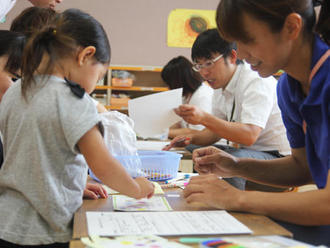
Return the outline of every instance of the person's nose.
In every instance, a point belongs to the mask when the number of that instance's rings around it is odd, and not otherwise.
[[[208,68],[202,67],[204,68],[201,68],[199,72],[201,76],[205,79],[207,79],[208,75],[210,74],[210,70]]]

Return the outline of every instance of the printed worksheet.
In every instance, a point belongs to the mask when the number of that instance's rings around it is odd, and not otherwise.
[[[86,212],[89,237],[93,235],[104,236],[137,235],[151,235],[170,236],[193,235],[214,235],[237,234],[249,234],[253,233],[250,229],[224,210],[217,211],[179,211],[157,212]]]
[[[153,196],[153,197],[149,199],[145,198],[136,200],[138,199],[131,198],[127,196],[121,195],[113,195],[112,197],[113,203],[113,207],[115,211],[136,211],[134,212],[141,211],[169,211],[173,210],[167,200],[164,196]]]

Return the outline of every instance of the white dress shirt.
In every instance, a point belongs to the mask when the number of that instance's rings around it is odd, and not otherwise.
[[[251,70],[247,64],[240,64],[237,68],[232,78],[224,90],[222,89],[218,89],[214,91],[213,102],[213,114],[219,118],[224,120],[247,124],[251,124],[263,128],[256,142],[247,148],[262,151],[267,151],[278,150],[281,154],[286,155],[290,154],[290,149],[280,111],[277,102],[277,97],[276,88],[277,82],[274,77],[263,78],[259,77],[257,73]],[[235,101],[235,108],[233,109],[234,103]]]

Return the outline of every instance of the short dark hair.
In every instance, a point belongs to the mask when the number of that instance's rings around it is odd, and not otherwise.
[[[182,56],[178,56],[170,60],[164,67],[161,73],[161,76],[163,80],[169,87],[171,89],[183,88],[183,96],[187,96],[189,93],[193,93],[199,88],[203,81],[203,80],[200,74],[192,69],[193,64],[186,58]]]
[[[25,36],[22,34],[5,30],[0,30],[0,56],[8,56],[8,59],[4,68],[4,70],[14,75],[16,75],[17,71],[22,68],[21,67],[22,59],[22,55],[25,43]]]
[[[236,50],[236,45],[233,43],[227,42],[226,40],[222,39],[218,32],[218,30],[214,28],[215,29],[209,29],[205,31],[198,35],[192,47],[191,56],[193,61],[203,58],[207,59],[211,59],[213,54],[216,53],[223,54],[224,58],[230,56],[233,49]],[[238,58],[236,62],[237,64],[242,63]]]

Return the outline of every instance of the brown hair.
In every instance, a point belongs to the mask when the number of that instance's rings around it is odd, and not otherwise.
[[[33,7],[29,7],[21,12],[13,21],[10,27],[10,30],[15,32],[19,32],[25,34],[26,37],[30,37],[32,34],[38,30],[42,29],[44,26],[49,25],[54,22],[55,18],[56,18],[57,14],[53,9],[47,8]]]
[[[103,64],[110,63],[110,45],[106,34],[102,26],[98,21],[88,14],[77,9],[69,9],[60,14],[56,17],[56,22],[50,24],[35,32],[31,37],[24,50],[22,68],[22,93],[25,98],[26,94],[26,91],[34,81],[34,74],[40,65],[44,55],[47,55],[47,59],[48,59],[46,67],[39,73],[44,75],[51,74],[57,61],[61,59],[70,57],[74,55],[79,47],[95,46],[96,50],[94,56],[95,61]]]
[[[217,8],[216,21],[220,33],[225,39],[234,40],[239,40],[245,42],[251,41],[251,39],[244,29],[244,24],[242,20],[243,14],[244,13],[250,14],[257,19],[267,23],[272,31],[279,32],[283,26],[287,16],[291,13],[298,13],[303,18],[304,26],[304,36],[310,38],[313,32],[316,18],[312,0],[234,0],[221,0]],[[329,42],[330,19],[329,10],[329,0],[323,1],[320,18],[316,27],[316,30],[326,42]]]

